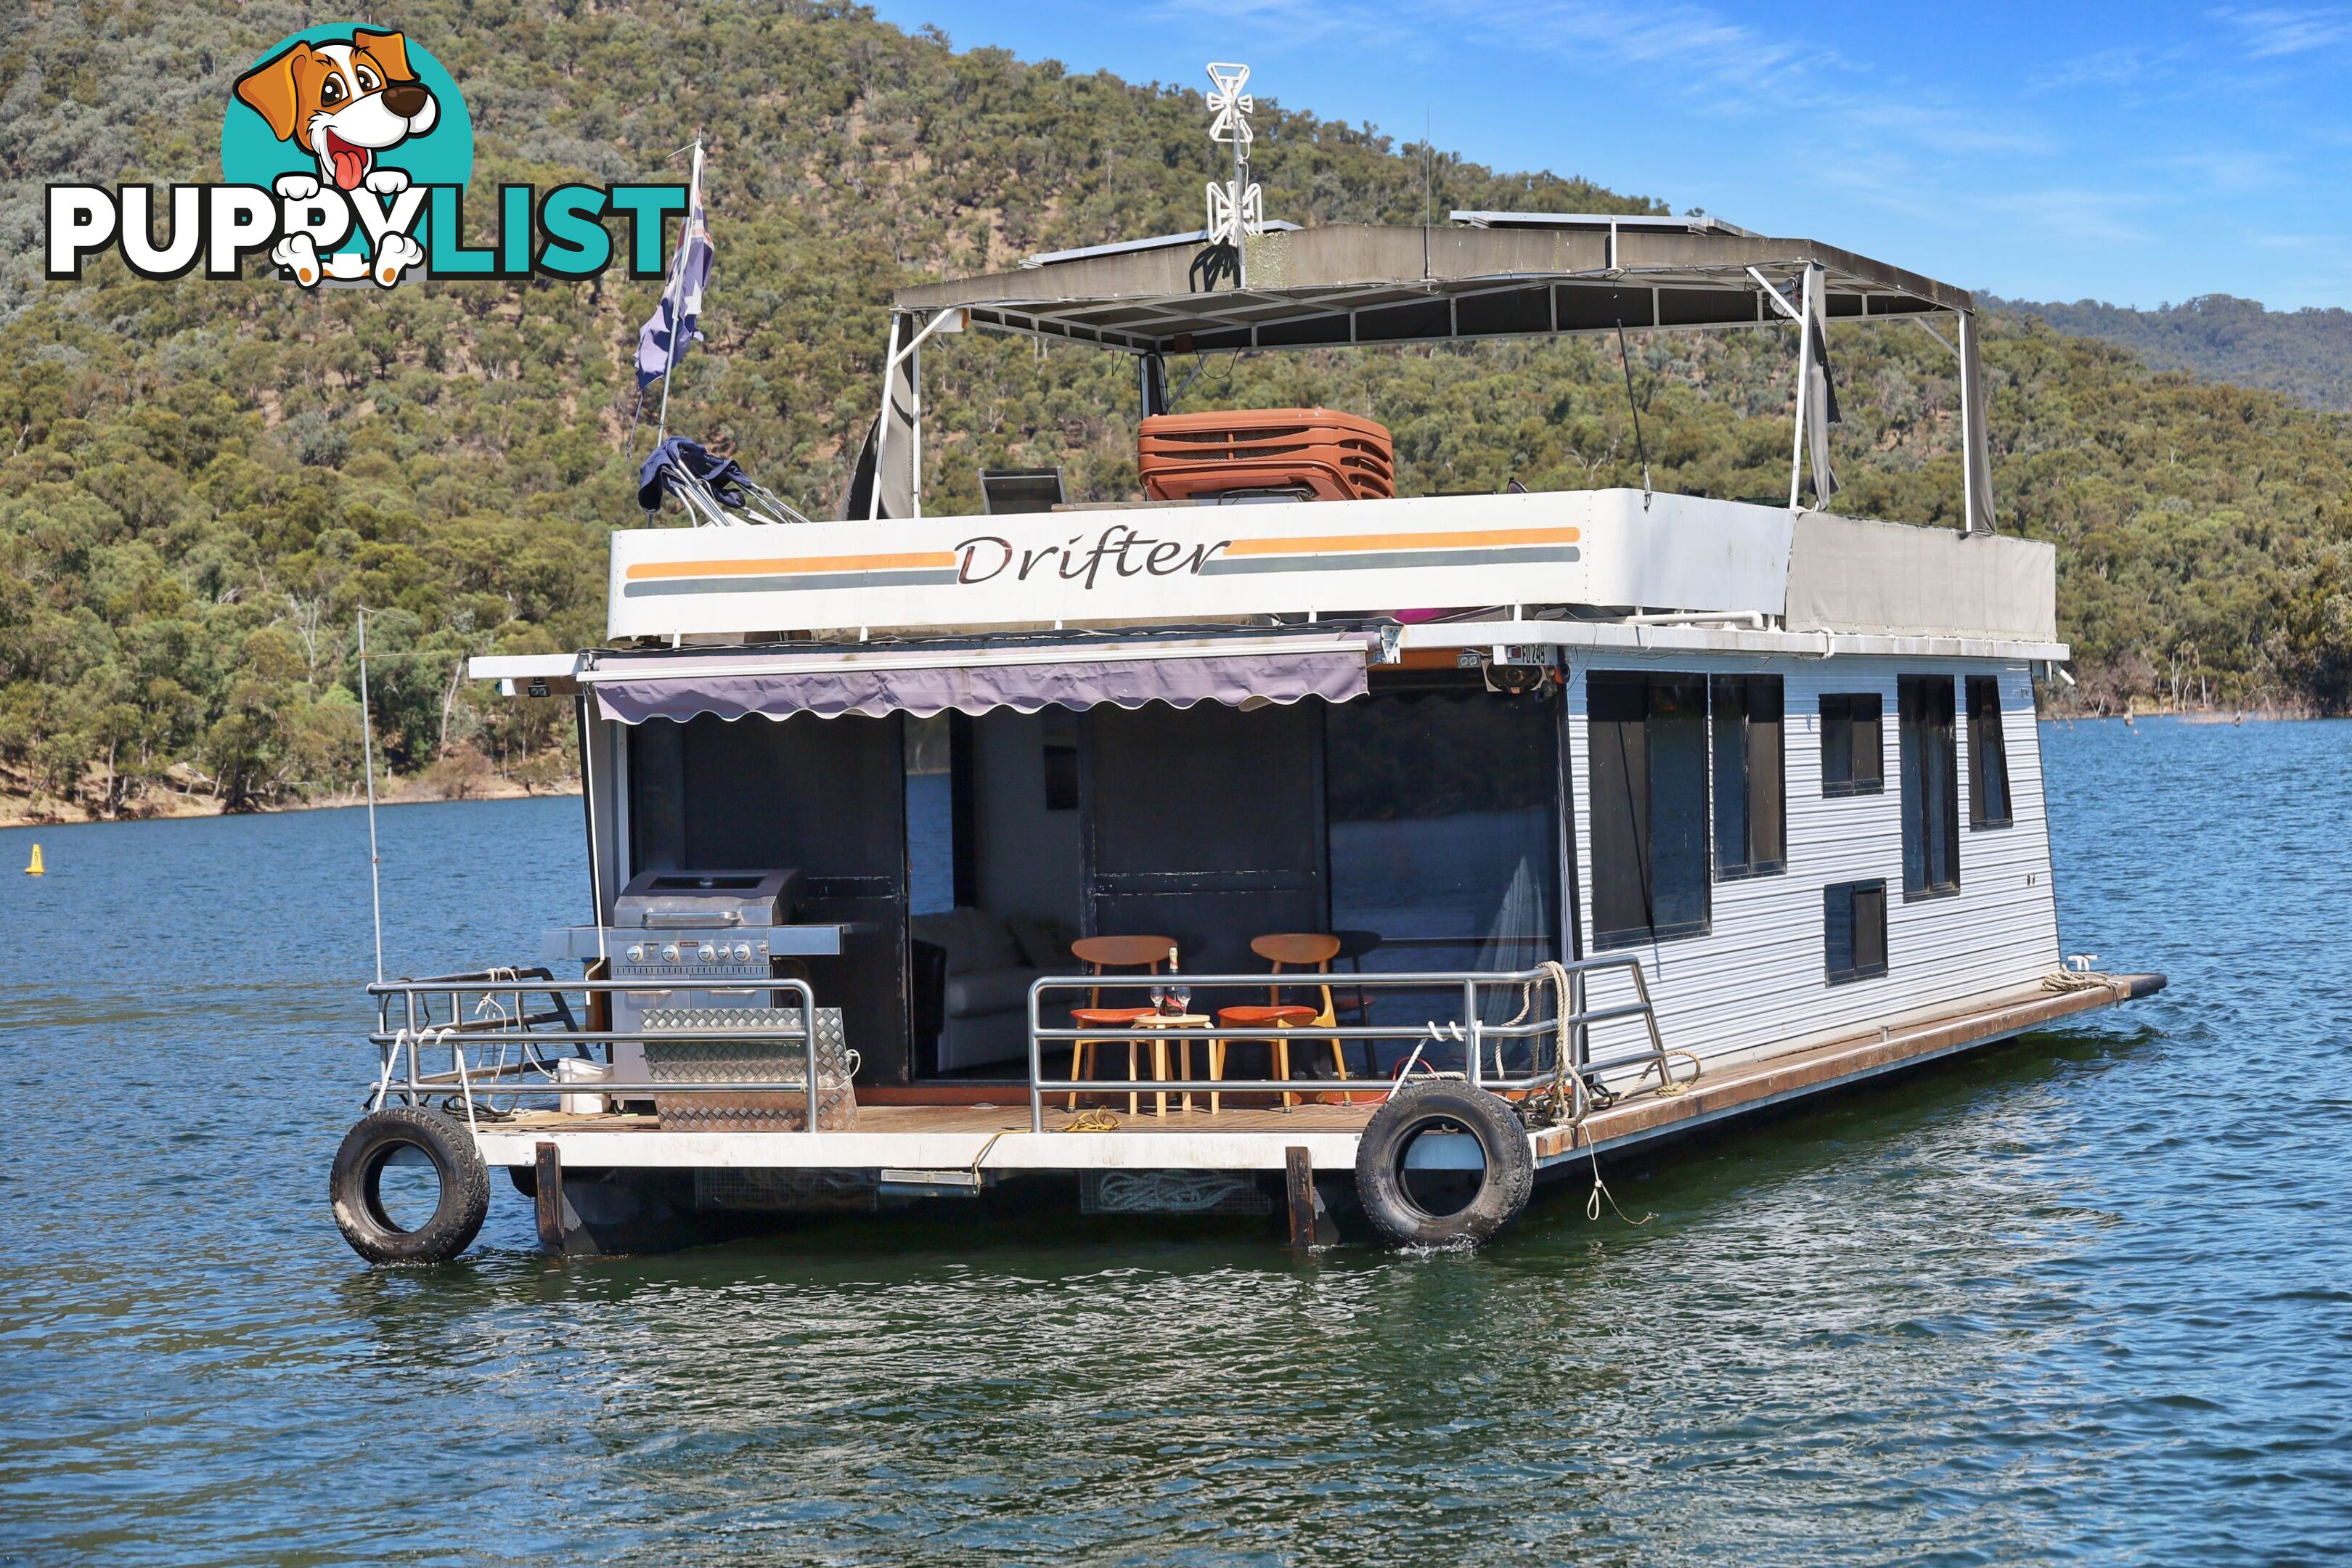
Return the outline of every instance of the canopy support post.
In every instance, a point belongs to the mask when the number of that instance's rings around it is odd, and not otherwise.
[[[1959,375],[1962,401],[1962,436],[1965,500],[1963,532],[1969,536],[1995,533],[1985,395],[1979,338],[1973,310],[1959,315]]]
[[[889,458],[889,436],[892,386],[899,363],[898,346],[902,320],[901,313],[893,310],[883,378],[881,400],[875,437],[875,477],[869,499],[868,521],[878,520],[885,467]]]
[[[1165,357],[1156,352],[1138,354],[1139,379],[1142,416],[1149,417],[1164,415],[1170,410]]]
[[[1804,278],[1802,305],[1797,322],[1799,327],[1800,356],[1795,389],[1795,409],[1789,503],[1791,512],[1801,510],[1802,477],[1805,461],[1811,399],[1811,384],[1812,367],[1812,338],[1808,319],[1814,288],[1812,268],[1808,265]]]

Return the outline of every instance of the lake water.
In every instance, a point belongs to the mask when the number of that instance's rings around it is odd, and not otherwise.
[[[1555,1196],[1484,1254],[1414,1258],[1357,1247],[1299,1262],[1274,1245],[864,1226],[644,1260],[550,1263],[536,1251],[528,1205],[501,1183],[477,1250],[437,1270],[370,1269],[341,1244],[323,1199],[331,1151],[361,1107],[368,947],[364,816],[355,812],[0,832],[0,1561],[36,1563],[823,1562],[1891,1563],[2323,1563],[2352,1552],[2352,1147],[2351,724],[2047,726],[2066,946],[2173,977],[2163,997],[1698,1147],[1612,1183],[1637,1228]],[[586,918],[576,800],[387,809],[383,900],[393,968],[419,973],[523,955],[539,927]],[[37,837],[52,874],[16,876]]]

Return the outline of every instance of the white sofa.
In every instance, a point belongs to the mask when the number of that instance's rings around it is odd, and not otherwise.
[[[937,1070],[947,1072],[1000,1062],[1024,1063],[1027,1052],[1026,1009],[1030,984],[1044,973],[1071,973],[1067,933],[1056,922],[960,907],[949,912],[912,916],[908,929],[912,940],[945,951],[944,994],[936,1060]]]

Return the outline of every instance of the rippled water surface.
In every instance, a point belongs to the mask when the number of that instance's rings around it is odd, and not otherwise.
[[[322,1197],[332,1147],[359,1110],[368,944],[363,816],[355,813],[0,832],[0,1560],[47,1563],[704,1562],[2323,1563],[2352,1552],[2351,1041],[2352,725],[2047,727],[2066,946],[2173,977],[2162,998],[1678,1153],[1613,1184],[1638,1229],[1556,1196],[1486,1254],[1413,1258],[1349,1247],[1306,1263],[1260,1242],[861,1226],[652,1259],[548,1263],[536,1251],[528,1206],[501,1184],[477,1250],[437,1270],[371,1270],[341,1243]],[[394,968],[415,973],[523,954],[540,926],[585,917],[576,801],[389,809],[384,902]],[[52,874],[16,876],[37,837]]]

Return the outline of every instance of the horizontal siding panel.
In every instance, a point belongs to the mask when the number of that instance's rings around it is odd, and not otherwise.
[[[1577,669],[1569,688],[1570,752],[1578,866],[1593,865],[1585,679],[1595,669],[1631,669],[1651,674],[1770,673],[1784,678],[1788,870],[1777,876],[1714,882],[1709,934],[1592,953],[1642,963],[1667,1046],[1712,1058],[1832,1030],[1852,1030],[2037,981],[2061,963],[2037,731],[2029,669],[1995,661],[1754,658],[1676,655],[1670,660],[1600,660]],[[2014,821],[2006,828],[1973,830],[1966,826],[1970,753],[1961,725],[1959,893],[1906,901],[1904,898],[1896,675],[1993,674],[2000,680]],[[1883,698],[1884,794],[1828,799],[1821,791],[1819,700],[1823,693],[1875,692]],[[1888,973],[1833,986],[1826,982],[1822,901],[1828,885],[1879,878],[1887,882]],[[1595,1027],[1595,1056],[1639,1048],[1643,1040],[1638,1023]],[[1616,976],[1593,976],[1588,1003],[1601,1007],[1631,997],[1631,984]],[[1589,878],[1576,890],[1584,931],[1592,931]]]

